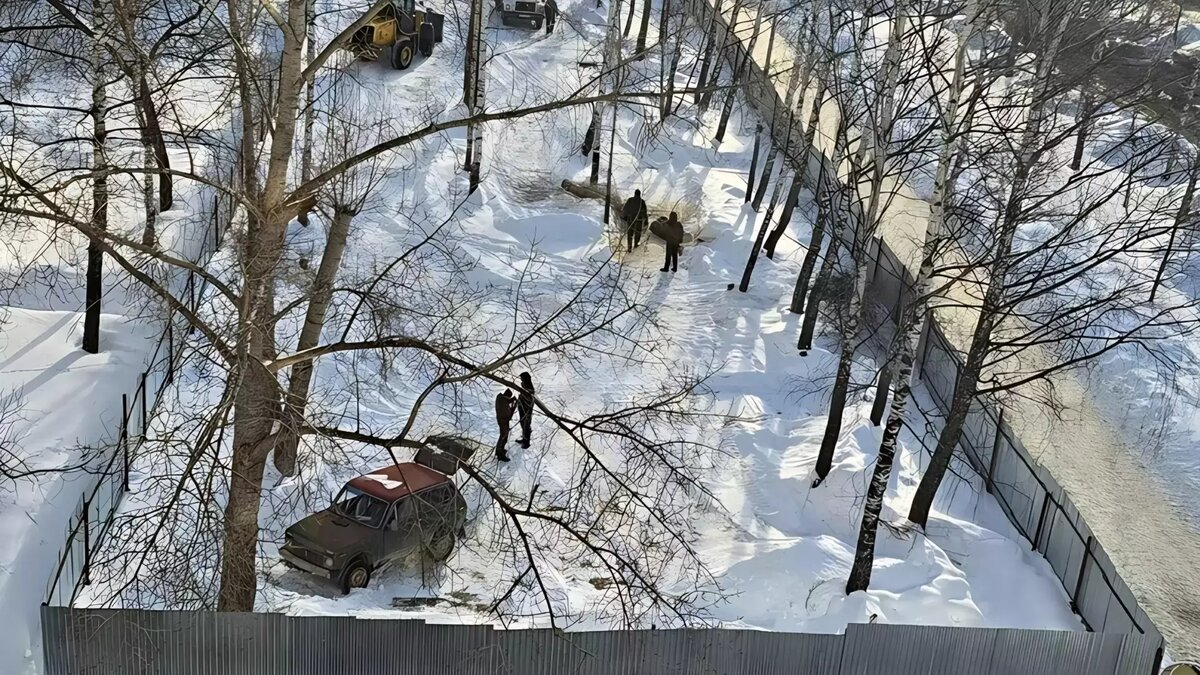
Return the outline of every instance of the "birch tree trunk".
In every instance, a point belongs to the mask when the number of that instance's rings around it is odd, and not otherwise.
[[[90,50],[92,86],[92,104],[90,113],[92,124],[92,225],[96,230],[107,230],[109,198],[108,189],[106,138],[107,134],[107,105],[105,51],[100,41],[106,30],[104,11],[102,0],[92,0],[94,38]],[[87,260],[85,276],[85,314],[82,347],[85,352],[95,354],[100,352],[100,321],[103,290],[103,254],[100,245],[90,239],[87,248]]]
[[[988,284],[973,333],[965,364],[957,380],[951,406],[928,467],[916,490],[908,517],[910,521],[922,528],[926,527],[932,504],[961,437],[962,428],[978,387],[978,379],[991,346],[991,335],[1000,317],[1000,304],[1012,263],[1012,246],[1016,231],[1021,222],[1023,203],[1033,168],[1039,157],[1038,145],[1041,138],[1041,129],[1052,95],[1050,81],[1056,56],[1073,11],[1064,12],[1045,52],[1041,55],[1037,66],[1027,121],[1018,145],[1015,172],[1007,197],[988,271]],[[1047,11],[1040,21],[1043,35],[1050,18]]]
[[[885,176],[896,106],[896,91],[899,85],[900,64],[904,35],[907,30],[907,7],[902,3],[896,7],[897,14],[891,30],[883,61],[884,84],[877,105],[879,118],[870,120],[867,126],[876,128],[869,184],[870,193],[863,221],[866,227],[864,232],[855,234],[854,252],[855,272],[853,288],[842,319],[840,359],[830,401],[827,423],[817,461],[814,487],[820,484],[827,476],[832,466],[833,457],[840,434],[853,358],[856,351],[858,328],[862,320],[865,306],[864,297],[870,267],[867,257],[868,246],[878,225],[883,181]],[[851,188],[858,186],[857,169],[850,178]]]
[[[619,79],[616,72],[621,56],[621,36],[619,20],[621,0],[612,0],[609,10],[609,22],[606,35],[602,63],[603,75],[601,79],[601,90],[607,92],[615,92]],[[583,154],[598,153],[602,143],[601,136],[605,103],[599,102],[593,105],[591,118],[583,147]],[[632,11],[632,0],[629,1]]]
[[[949,182],[951,164],[957,157],[957,146],[961,137],[957,120],[964,85],[967,46],[973,34],[977,14],[971,6],[966,13],[966,19],[956,33],[955,65],[941,119],[942,145],[938,160],[930,211],[922,247],[922,257],[914,284],[913,301],[909,307],[903,308],[898,318],[899,323],[889,362],[895,364],[892,400],[865,501],[853,565],[846,586],[847,594],[869,588],[872,573],[876,536],[883,504],[908,403],[911,397],[916,352],[933,289],[932,279],[935,261],[943,236],[946,205],[952,197],[954,187]]]

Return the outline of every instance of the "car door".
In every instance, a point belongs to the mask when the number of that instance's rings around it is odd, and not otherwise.
[[[397,501],[390,509],[387,520],[383,529],[383,545],[379,555],[381,560],[396,558],[411,550],[414,531],[413,525],[416,521],[416,504],[411,496]]]
[[[444,534],[448,531],[452,532],[454,526],[453,499],[454,495],[453,488],[448,484],[442,484],[419,493],[411,498],[417,501],[418,524],[421,536],[420,542],[424,543]]]

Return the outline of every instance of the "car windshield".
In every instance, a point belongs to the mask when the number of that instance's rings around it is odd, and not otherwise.
[[[346,517],[371,527],[377,528],[381,526],[388,508],[387,503],[364,493],[352,487],[346,486],[334,500],[333,509],[338,513]]]

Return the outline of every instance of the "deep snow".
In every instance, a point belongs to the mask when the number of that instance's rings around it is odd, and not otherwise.
[[[741,274],[758,219],[742,204],[754,119],[738,111],[723,145],[712,146],[718,105],[697,126],[691,104],[661,129],[653,129],[629,107],[621,111],[613,181],[623,195],[640,186],[654,211],[677,208],[703,241],[683,252],[679,274],[659,273],[662,249],[655,241],[632,254],[612,255],[598,203],[577,200],[556,188],[562,178],[586,179],[586,167],[576,148],[588,111],[569,110],[509,123],[493,123],[484,131],[486,176],[480,193],[459,205],[465,178],[457,169],[463,132],[438,137],[406,152],[390,178],[352,236],[346,270],[378,269],[458,209],[445,236],[455,254],[474,261],[461,280],[501,296],[519,292],[527,308],[552,308],[597,270],[617,277],[657,327],[644,337],[656,350],[640,362],[600,356],[585,369],[550,355],[511,368],[533,370],[539,396],[580,417],[621,405],[679,371],[714,368],[706,405],[743,421],[715,429],[701,483],[713,496],[691,495],[679,502],[691,524],[690,543],[711,577],[665,565],[663,577],[672,592],[696,593],[702,617],[727,625],[789,631],[840,631],[851,621],[1081,629],[1048,565],[1022,542],[991,497],[964,483],[946,484],[927,533],[880,531],[873,590],[846,597],[842,591],[878,433],[866,419],[866,402],[853,398],[831,476],[819,489],[808,487],[824,418],[823,397],[837,359],[822,347],[801,359],[792,347],[799,321],[785,309],[807,237],[807,205],[772,261],[760,258],[749,294],[726,290]],[[308,462],[297,479],[267,475],[258,609],[301,614],[351,614],[364,617],[407,616],[454,622],[497,621],[486,610],[520,573],[523,561],[498,548],[497,516],[478,489],[466,488],[474,507],[467,537],[440,575],[390,569],[347,597],[277,561],[282,528],[323,501],[343,480],[388,461],[377,448],[347,444],[345,462]],[[559,31],[549,37],[521,30],[489,28],[496,55],[488,69],[489,109],[522,104],[577,86],[581,76],[577,61],[594,58],[604,19],[585,2],[561,4],[565,15]],[[354,422],[383,434],[401,424],[421,385],[403,363],[386,379],[332,359],[317,369],[328,390],[321,414],[346,417],[337,394],[350,376],[365,381]],[[535,419],[535,446],[505,466],[481,456],[478,467],[513,495],[528,495],[536,483],[548,500],[577,478],[579,451],[540,416]],[[374,65],[356,66],[366,100],[377,85],[387,86],[390,104],[421,114],[451,107],[462,61],[444,48],[400,75]],[[557,612],[578,628],[617,624],[601,571],[579,558],[555,557],[552,550],[539,555]],[[135,463],[127,515],[159,503],[181,458],[165,446],[150,446]],[[426,428],[452,421],[458,431],[491,442],[490,386],[467,388],[456,413],[434,412]],[[916,485],[924,449],[907,433],[884,508],[885,521],[898,522]],[[190,367],[159,423],[168,429],[187,412],[214,401],[207,371]],[[502,604],[506,625],[545,625],[545,606],[538,594],[525,587]],[[95,578],[119,582],[128,568],[120,535],[107,541]],[[109,583],[97,582],[84,593],[82,604],[129,604]],[[203,583],[207,561],[200,548],[174,552],[196,555],[188,569]],[[393,598],[440,597],[432,606],[397,609]],[[856,366],[856,382],[869,383],[875,369],[865,352]],[[138,601],[163,607],[180,598],[150,591]],[[505,306],[497,300],[479,318],[481,330],[488,328]],[[409,94],[416,87],[430,87],[432,94],[418,105]],[[658,72],[656,53],[639,68],[652,76]],[[678,73],[683,87],[692,63],[686,58]]]

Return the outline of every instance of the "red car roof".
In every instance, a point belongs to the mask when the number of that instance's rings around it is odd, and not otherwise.
[[[424,466],[414,463],[403,463],[382,468],[351,480],[349,485],[360,491],[388,502],[393,502],[408,495],[450,481],[447,476]]]

